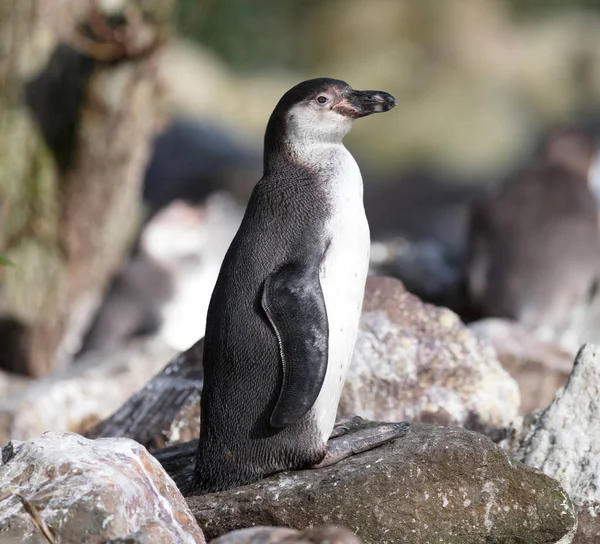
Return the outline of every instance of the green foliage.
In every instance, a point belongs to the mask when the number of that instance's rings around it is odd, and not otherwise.
[[[572,10],[578,8],[589,10],[600,10],[600,0],[506,0],[512,12],[520,16],[537,16],[562,10]]]
[[[179,0],[176,22],[180,33],[207,46],[233,67],[240,70],[249,70],[281,66],[298,69],[303,67],[303,55],[302,32],[297,31],[313,7],[319,4],[320,0]]]
[[[308,21],[315,7],[322,5],[323,0],[179,0],[177,5],[176,24],[180,34],[206,46],[236,70],[247,71],[282,67],[300,71],[311,68],[311,61],[307,46],[311,33]],[[535,18],[560,11],[571,11],[577,8],[600,11],[600,0],[496,0],[505,4],[516,17]],[[421,1],[414,4],[425,16],[437,2],[428,3]],[[339,5],[341,10],[345,2],[340,1]],[[367,5],[370,0],[363,0]]]
[[[7,258],[2,255],[0,255],[0,266],[15,266],[14,263]]]

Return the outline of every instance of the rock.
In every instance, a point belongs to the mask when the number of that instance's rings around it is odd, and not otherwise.
[[[357,342],[338,410],[341,415],[359,415],[370,420],[397,421],[405,420],[464,426],[468,428],[486,430],[503,428],[517,416],[519,401],[518,385],[501,366],[493,348],[463,325],[457,316],[449,310],[425,304],[405,290],[401,282],[393,278],[369,277],[367,281],[363,310]]]
[[[582,521],[579,533],[574,542],[597,542],[600,535],[600,478],[600,384],[600,347],[587,344],[578,353],[570,376],[564,387],[559,390],[551,404],[543,411],[531,414],[515,421],[502,445],[515,459],[542,470],[546,474],[557,479],[579,507]]]
[[[131,397],[113,415],[85,431],[86,438],[111,437],[125,437],[130,438],[143,445],[150,451],[194,439],[199,437],[200,421],[200,395],[203,385],[203,354],[204,340],[202,339],[189,349],[173,358],[164,368]]]
[[[571,543],[567,544],[597,544],[600,540],[600,524],[597,511],[593,508],[589,509],[583,508],[579,510],[577,531]]]
[[[187,499],[193,513],[209,539],[249,525],[266,526],[274,524],[299,529],[334,523],[354,531],[365,544],[421,544],[437,542],[468,544],[491,542],[498,544],[526,543],[531,544],[556,543],[573,529],[575,522],[574,506],[566,493],[557,482],[537,470],[512,461],[504,451],[485,436],[459,428],[414,424],[405,437],[379,448],[354,456],[323,469],[281,473],[260,482],[232,490]]]
[[[6,398],[21,392],[26,389],[31,382],[30,378],[25,376],[2,371],[0,369],[0,398]]]
[[[223,124],[184,118],[174,117],[154,140],[152,154],[148,162],[144,182],[143,200],[151,214],[177,200],[182,200],[189,203],[200,203],[214,191],[238,189],[241,201],[246,200],[256,182],[262,176],[262,155],[239,138]],[[237,188],[235,184],[238,179],[241,186]]]
[[[360,540],[354,535],[346,530],[334,527],[328,527],[304,530],[299,532],[294,530],[278,527],[255,527],[232,532],[214,540],[209,544],[360,544]]]
[[[39,435],[49,429],[80,432],[111,414],[148,380],[162,368],[175,352],[160,342],[151,340],[133,341],[123,348],[105,353],[89,353],[67,370],[31,383],[28,388],[0,403],[0,444],[5,444],[9,439],[25,440]]]
[[[32,538],[37,530],[18,497],[10,492],[14,491],[23,496],[57,538],[57,542],[77,542],[94,544],[134,533],[127,542],[204,543],[204,538],[182,496],[156,460],[140,445],[129,439],[107,439],[89,440],[73,433],[47,432],[40,437],[26,442],[13,441],[1,450],[0,477],[0,541]],[[150,540],[141,537],[144,531],[154,535]]]
[[[496,318],[487,318],[469,324],[469,328],[486,339],[495,349],[502,365],[519,384],[521,400],[519,413],[523,415],[548,406],[559,388],[565,384],[573,365],[573,357],[559,346],[539,339],[519,324],[508,320]]]
[[[586,306],[584,305],[573,312],[568,328],[560,333],[555,340],[558,343],[566,350],[570,352],[574,357],[582,345],[586,343],[595,344],[600,344],[600,292],[597,291]]]
[[[173,542],[172,536],[165,527],[164,524],[151,521],[148,524],[144,524],[142,528],[134,533],[121,537],[111,538],[102,542],[102,544],[172,544]]]
[[[575,502],[585,504],[600,501],[600,457],[594,453],[600,451],[600,347],[586,344],[580,351],[575,361],[571,375],[565,386],[560,389],[552,403],[546,410],[518,419],[513,425],[508,438],[502,444],[515,459],[537,468],[560,481]]]
[[[170,544],[173,542],[172,537],[162,523],[157,523],[152,521],[142,526],[140,530],[126,536],[111,538],[102,542],[102,544]]]
[[[414,240],[407,237],[396,237],[388,240],[373,241],[371,249],[370,268],[375,275],[396,277],[402,281],[408,291],[427,301],[441,305],[450,306],[455,309],[459,309],[462,294],[460,290],[461,280],[460,251],[440,241],[432,239]]]

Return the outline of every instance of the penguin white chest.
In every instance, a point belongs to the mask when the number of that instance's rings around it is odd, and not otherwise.
[[[336,173],[327,183],[331,212],[326,228],[330,244],[321,265],[320,278],[327,313],[329,333],[327,371],[321,391],[313,407],[312,413],[324,441],[328,440],[334,425],[338,404],[355,345],[369,264],[370,246],[370,235],[363,202],[363,189],[361,173],[353,157],[344,147],[340,146],[340,152],[335,155]]]

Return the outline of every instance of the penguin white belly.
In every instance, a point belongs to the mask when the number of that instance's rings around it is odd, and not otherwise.
[[[332,214],[326,227],[331,241],[320,270],[320,278],[327,314],[329,330],[327,371],[321,391],[312,409],[312,414],[324,442],[328,440],[334,425],[339,400],[355,345],[369,264],[370,246],[370,232],[364,209],[362,179],[359,168],[351,154],[343,147],[343,152],[339,158],[340,162],[336,178],[328,181]]]

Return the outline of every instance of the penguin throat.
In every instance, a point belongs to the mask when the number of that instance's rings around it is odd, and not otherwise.
[[[330,157],[334,153],[341,149],[345,151],[343,144],[343,137],[351,130],[353,120],[332,111],[325,112],[313,110],[309,107],[294,106],[284,115],[273,114],[269,121],[265,135],[264,164],[264,172],[270,172],[286,164],[304,167],[321,167]]]
[[[341,115],[331,110],[327,111],[319,111],[309,107],[294,107],[288,113],[285,120],[285,139],[290,146],[295,147],[307,147],[324,144],[341,144],[343,139],[350,130],[352,126],[352,119]]]

